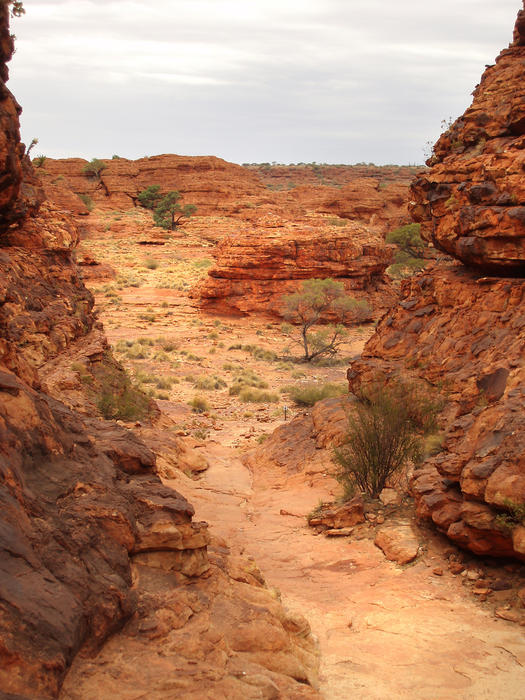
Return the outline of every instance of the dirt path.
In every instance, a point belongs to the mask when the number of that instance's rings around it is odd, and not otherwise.
[[[304,515],[329,494],[332,482],[323,476],[322,462],[315,477],[302,473],[291,477],[265,472],[262,466],[253,476],[240,460],[241,452],[280,424],[286,398],[270,404],[243,404],[227,390],[239,370],[249,367],[276,392],[287,384],[304,381],[343,382],[346,366],[315,368],[257,358],[247,347],[261,346],[280,355],[284,345],[278,322],[263,318],[227,319],[201,314],[187,292],[204,275],[211,261],[210,243],[203,239],[168,240],[165,246],[144,252],[127,226],[118,238],[108,237],[107,223],[101,233],[85,243],[87,249],[119,271],[119,279],[108,283],[92,282],[101,316],[117,355],[142,387],[158,399],[161,407],[180,416],[174,429],[204,441],[210,467],[197,482],[181,473],[169,483],[194,503],[198,518],[210,521],[212,532],[224,538],[232,548],[254,557],[270,585],[280,589],[284,603],[306,616],[319,640],[322,655],[321,678],[325,700],[408,698],[435,700],[497,698],[520,700],[525,696],[525,657],[524,628],[494,617],[493,608],[477,602],[463,584],[464,580],[449,573],[443,559],[443,542],[422,532],[423,552],[414,565],[399,567],[387,561],[369,538],[355,540],[317,536],[305,525]],[[359,351],[372,328],[352,331],[345,353],[349,356]],[[205,396],[211,410],[196,416],[187,405],[197,393]],[[199,380],[219,377],[228,385],[217,390],[199,389]],[[443,576],[433,574],[435,568],[443,568]]]
[[[299,474],[272,487],[262,474],[253,478],[233,451],[217,443],[210,443],[208,450],[211,467],[198,483],[183,477],[170,483],[185,494],[196,507],[196,517],[212,522],[212,531],[226,539],[231,546],[254,558],[270,585],[278,588],[286,605],[308,618],[321,647],[321,689],[327,700],[403,698],[419,698],[428,700],[498,698],[522,700],[525,683],[525,649],[523,628],[496,618],[468,595],[459,578],[445,571],[443,576],[433,575],[433,569],[444,563],[440,540],[425,541],[423,532],[424,551],[415,564],[403,567],[388,562],[370,539],[327,538],[315,536],[302,518],[328,490],[321,485],[309,486]]]

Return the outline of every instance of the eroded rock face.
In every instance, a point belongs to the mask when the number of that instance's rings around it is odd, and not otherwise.
[[[88,161],[78,158],[56,160],[47,158],[40,173],[43,183],[54,185],[60,177],[60,187],[67,185],[74,193],[88,195],[97,205],[112,208],[128,209],[134,207],[139,193],[150,185],[160,185],[162,191],[176,190],[182,193],[185,203],[196,204],[199,215],[229,213],[235,209],[241,199],[249,200],[264,192],[264,186],[256,175],[237,165],[212,156],[190,157],[174,155],[159,155],[133,161],[123,158],[104,160],[106,166],[101,172],[99,177],[88,177],[82,171]]]
[[[361,360],[353,364],[348,374],[351,390],[380,371],[385,377],[411,374],[424,379],[443,393],[446,408],[444,416],[445,438],[442,452],[432,458],[414,475],[413,486],[420,515],[429,518],[454,541],[480,554],[525,556],[522,547],[511,533],[498,525],[497,515],[504,511],[506,499],[516,503],[525,503],[525,417],[523,411],[525,399],[525,369],[523,362],[525,343],[525,280],[513,278],[486,278],[457,264],[438,263],[429,268],[420,276],[404,282],[400,305],[385,315],[365,349]]]
[[[393,290],[384,273],[393,258],[393,247],[357,224],[347,225],[344,230],[331,228],[320,219],[291,226],[277,217],[267,217],[251,232],[228,237],[218,244],[216,265],[209,270],[207,281],[196,291],[203,308],[229,312],[246,313],[258,311],[280,316],[282,312],[282,296],[299,290],[302,280],[313,278],[333,278],[343,282],[348,293],[357,298],[366,298],[375,312],[389,304]]]
[[[105,167],[98,177],[88,177],[82,172],[88,161],[79,158],[47,160],[37,170],[47,196],[63,208],[77,214],[87,214],[88,210],[78,195],[88,196],[98,207],[127,210],[136,206],[138,193],[150,185],[159,184],[162,191],[179,190],[184,203],[196,204],[198,216],[231,216],[241,220],[256,221],[269,214],[277,214],[283,219],[294,221],[309,212],[325,213],[364,224],[374,232],[383,234],[409,221],[407,206],[409,181],[414,168],[362,166],[323,166],[318,170],[298,166],[244,167],[213,157],[189,157],[167,154],[132,161],[123,158],[104,160]]]
[[[412,197],[411,212],[414,218],[422,223],[422,235],[436,246],[467,264],[493,271],[525,273],[525,28],[524,16],[525,11],[521,11],[516,24],[513,43],[498,56],[496,64],[487,68],[474,92],[474,100],[469,109],[443,134],[434,147],[434,154],[428,162],[432,169],[414,181],[411,188]]]

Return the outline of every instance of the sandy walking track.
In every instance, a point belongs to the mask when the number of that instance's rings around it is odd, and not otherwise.
[[[284,604],[307,617],[319,641],[321,652],[321,690],[327,700],[405,698],[418,698],[432,700],[496,698],[522,700],[525,695],[525,628],[494,617],[492,610],[475,602],[462,585],[461,577],[455,577],[446,570],[443,576],[434,576],[433,571],[442,561],[438,542],[428,541],[422,532],[423,551],[415,564],[401,567],[389,562],[369,539],[327,538],[314,535],[301,517],[327,492],[321,473],[313,479],[300,474],[286,479],[263,473],[252,475],[227,444],[227,435],[221,437],[223,444],[214,441],[207,446],[211,467],[199,482],[191,481],[183,475],[169,483],[182,492],[196,507],[196,517],[208,520],[214,533],[223,537],[233,549],[243,550],[245,556],[253,556],[270,585],[280,589]]]

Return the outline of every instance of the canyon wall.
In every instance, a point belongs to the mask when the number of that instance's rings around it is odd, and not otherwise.
[[[177,190],[181,192],[183,202],[196,205],[199,216],[231,216],[250,221],[273,214],[287,220],[294,220],[310,212],[329,214],[365,224],[374,231],[383,234],[409,221],[407,206],[409,175],[414,169],[398,167],[324,166],[319,171],[297,166],[266,168],[243,167],[212,156],[196,157],[173,155],[159,155],[133,160],[123,158],[103,159],[104,167],[98,176],[88,176],[82,171],[88,162],[80,158],[35,160],[36,170],[48,196],[63,208],[74,212],[87,214],[87,209],[77,195],[88,196],[97,207],[125,210],[136,206],[138,193],[150,185],[160,184],[162,191]]]
[[[524,70],[525,38],[523,20],[518,19],[512,44],[500,53],[494,65],[487,68],[475,90],[473,103],[436,142],[430,162],[431,170],[415,180],[411,190],[414,201],[411,206],[412,216],[422,224],[422,235],[440,249],[469,265],[500,274],[515,273],[523,276],[525,272],[525,120],[524,108],[525,94]]]
[[[525,558],[525,528],[518,513],[525,503],[525,278],[525,217],[524,162],[525,144],[525,11],[519,12],[513,42],[484,73],[471,106],[436,143],[429,170],[413,182],[411,211],[422,224],[424,235],[438,247],[458,258],[460,262],[439,262],[402,284],[400,304],[384,316],[360,359],[348,371],[351,390],[376,373],[421,377],[442,393],[446,407],[443,414],[444,449],[415,473],[412,485],[420,516],[430,519],[455,542],[479,554]]]
[[[303,280],[314,278],[333,278],[343,282],[346,290],[350,295],[367,301],[370,306],[369,318],[375,317],[390,304],[394,290],[384,271],[393,261],[393,247],[384,243],[382,237],[355,223],[349,223],[344,228],[331,226],[325,219],[306,219],[291,225],[274,217],[269,217],[255,224],[251,231],[229,236],[219,243],[216,254],[216,263],[208,272],[208,278],[195,293],[202,308],[221,312],[248,314],[256,311],[282,317],[283,309],[282,296],[297,291]]]

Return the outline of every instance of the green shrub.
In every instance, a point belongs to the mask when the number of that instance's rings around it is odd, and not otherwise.
[[[45,155],[37,155],[33,160],[33,164],[35,168],[42,168],[47,158]]]
[[[252,371],[254,370],[246,369],[239,375],[235,377],[229,389],[229,395],[239,395],[246,388],[251,388],[264,389],[268,388],[268,384]]]
[[[388,385],[379,380],[365,387],[358,395],[348,414],[348,430],[345,443],[334,451],[334,461],[337,468],[335,476],[342,485],[345,499],[352,496],[356,488],[375,499],[385,486],[389,478],[400,471],[409,460],[419,462],[422,457],[422,437],[435,430],[437,412],[441,407],[419,384],[394,381]]]
[[[97,407],[105,419],[118,419],[130,421],[143,419],[149,410],[149,403],[148,398],[128,382],[121,394],[109,388],[103,390],[97,401]]]
[[[147,258],[144,262],[144,267],[148,269],[153,270],[157,269],[159,266],[159,262],[151,258]]]
[[[190,403],[193,412],[198,413],[202,413],[206,412],[210,410],[210,405],[204,397],[197,395],[195,395]]]
[[[205,269],[211,267],[213,264],[213,260],[212,260],[208,258],[204,258],[202,259],[194,260],[192,264],[197,269]],[[220,321],[219,324],[220,326]]]
[[[495,524],[497,528],[501,530],[504,534],[509,535],[516,526],[525,524],[525,503],[517,503],[509,499],[505,498],[502,504],[509,510],[505,513],[498,514],[495,518]]]
[[[346,383],[342,384],[329,383],[325,384],[307,383],[309,384],[300,384],[287,386],[283,389],[297,405],[304,406],[312,406],[317,402],[323,399],[330,398],[343,395],[348,393],[348,386]]]
[[[149,185],[146,189],[142,191],[138,194],[137,198],[139,202],[143,207],[153,210],[157,205],[162,198],[162,195],[160,191],[160,185]]]
[[[96,178],[100,178],[100,174],[107,166],[104,162],[96,158],[94,158],[82,168],[82,172],[88,177]]]
[[[85,194],[78,194],[79,197],[85,205],[87,209],[91,212],[93,209],[94,205],[92,199],[89,195]]]
[[[193,383],[195,388],[202,390],[218,390],[223,388],[227,386],[226,382],[221,378],[215,375],[210,377],[202,375],[195,379]]]

